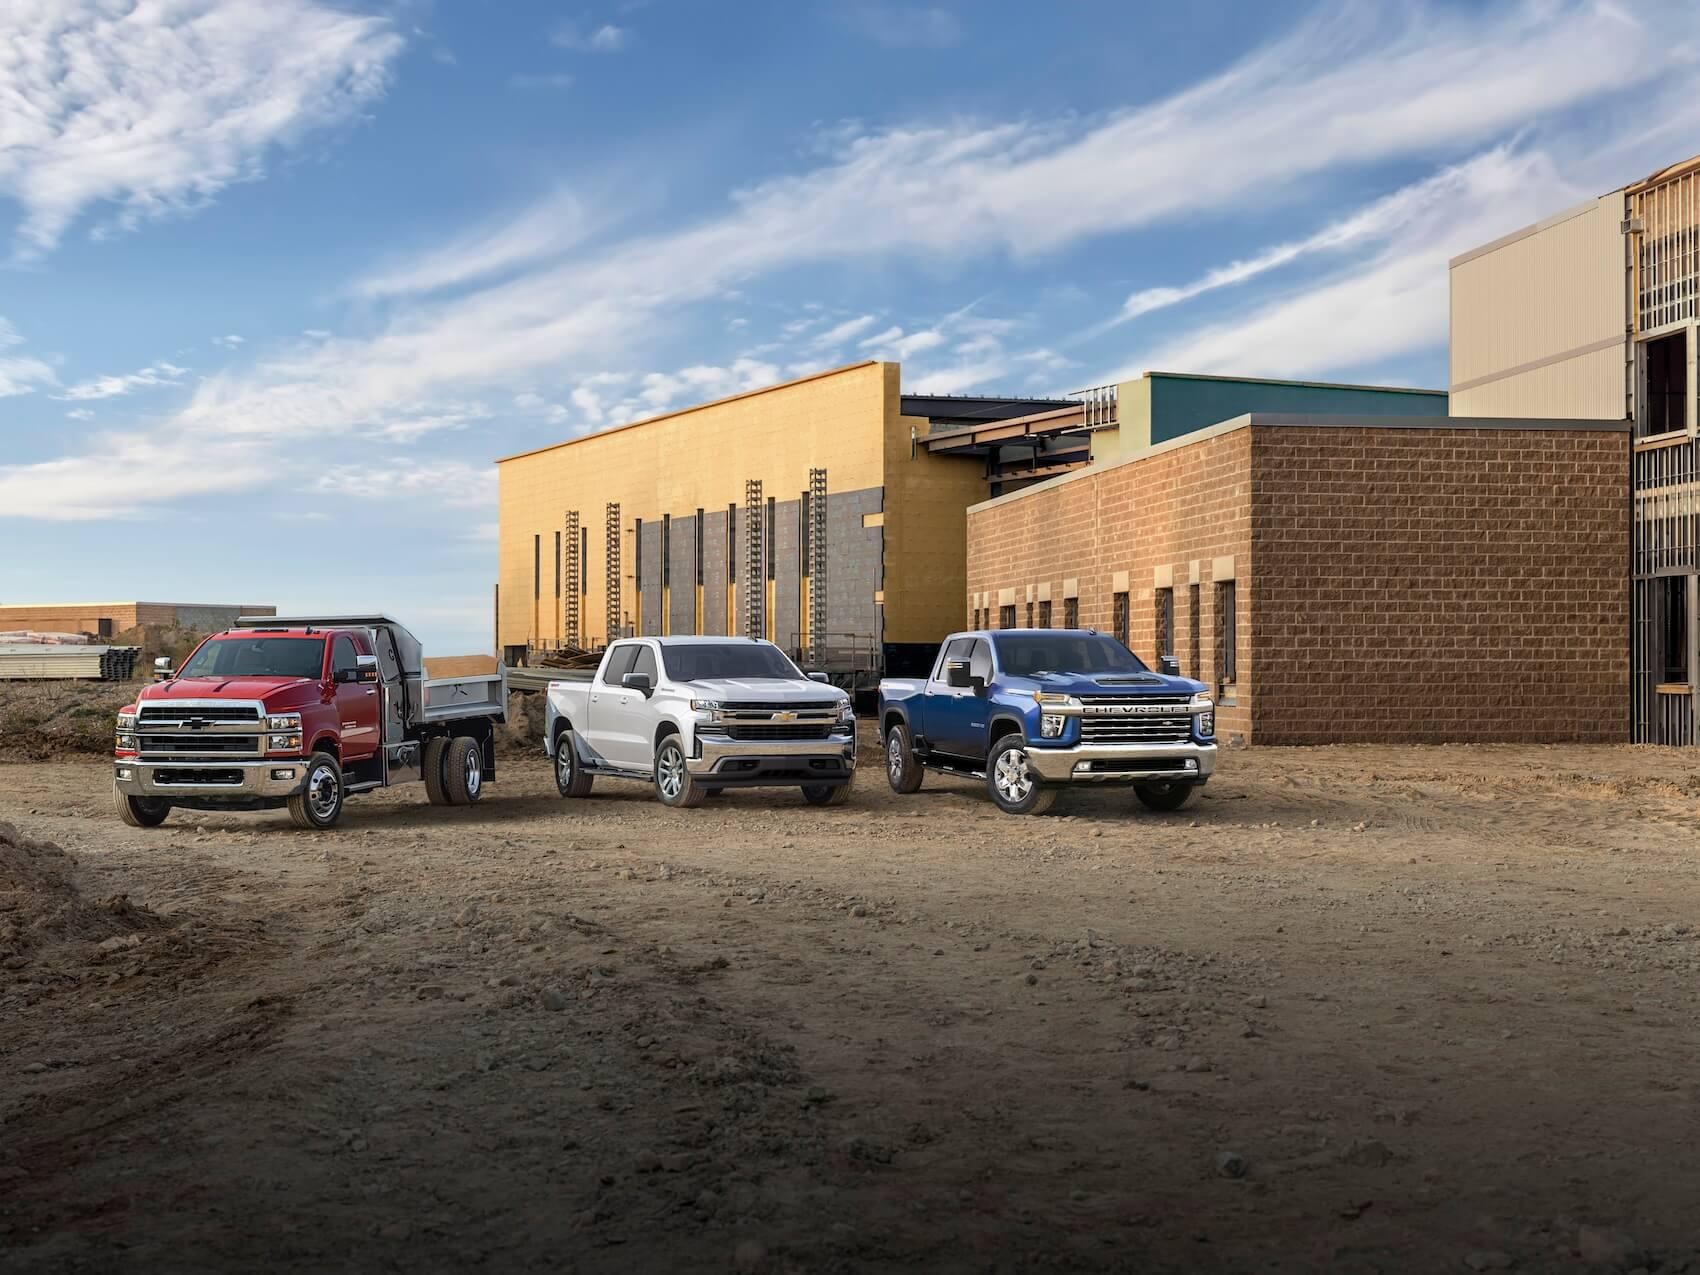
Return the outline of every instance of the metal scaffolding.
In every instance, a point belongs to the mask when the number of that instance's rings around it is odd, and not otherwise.
[[[763,488],[761,480],[747,480],[745,498],[746,571],[745,578],[746,606],[746,636],[756,640],[765,637],[765,544],[763,510]]]
[[[564,522],[563,563],[564,591],[563,614],[563,633],[566,644],[576,647],[583,647],[581,628],[581,540],[579,515],[576,509],[566,511]]]
[[[809,594],[809,660],[815,668],[823,667],[826,658],[828,537],[827,532],[827,469],[813,467],[810,471],[808,544]]]
[[[618,502],[609,502],[606,507],[606,640],[611,643],[622,635],[621,575],[621,553],[622,537],[621,508]]]
[[[1645,743],[1690,744],[1695,742],[1694,693],[1675,688],[1689,687],[1700,662],[1694,618],[1700,611],[1700,514],[1700,450],[1691,439],[1637,449],[1633,467],[1633,561],[1632,740]]]

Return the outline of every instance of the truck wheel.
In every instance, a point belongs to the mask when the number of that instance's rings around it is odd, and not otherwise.
[[[483,757],[482,745],[474,737],[455,737],[449,745],[444,759],[443,782],[451,805],[469,805],[477,803],[482,797]]]
[[[806,802],[812,806],[825,807],[842,805],[847,801],[850,790],[850,784],[836,784],[832,785],[804,785],[801,791]]]
[[[678,808],[693,808],[702,805],[707,790],[690,775],[685,754],[679,736],[675,734],[665,737],[657,751],[655,763],[655,787],[660,800],[668,806]]]
[[[115,782],[113,792],[114,805],[120,818],[126,825],[136,828],[148,828],[160,826],[167,818],[172,808],[170,802],[164,799],[135,797],[125,794],[118,789]]]
[[[924,770],[914,755],[908,727],[900,722],[891,727],[886,736],[885,747],[886,770],[888,781],[893,791],[905,795],[912,794],[921,788]]]
[[[440,806],[450,804],[444,780],[444,759],[449,743],[448,738],[437,736],[426,741],[422,754],[422,773],[430,804]]]
[[[308,762],[306,783],[301,793],[287,798],[287,806],[292,820],[297,827],[309,830],[327,830],[337,823],[342,812],[345,794],[343,776],[337,760],[327,753],[314,753]]]
[[[577,756],[571,732],[563,728],[557,735],[555,746],[555,779],[559,793],[564,798],[580,798],[588,796],[592,789],[594,777],[585,771]]]
[[[987,789],[995,804],[1005,813],[1027,815],[1044,814],[1055,803],[1056,789],[1043,786],[1028,764],[1026,744],[1022,736],[1012,733],[1001,738],[993,746],[987,765]]]
[[[1171,812],[1183,808],[1193,795],[1196,785],[1189,781],[1156,781],[1135,784],[1135,793],[1142,804],[1152,811]]]

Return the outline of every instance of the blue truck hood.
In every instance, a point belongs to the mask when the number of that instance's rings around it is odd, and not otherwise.
[[[1189,678],[1164,676],[1154,672],[1089,675],[1063,672],[1050,672],[1024,677],[1000,676],[999,689],[1018,690],[1032,690],[1080,696],[1113,695],[1165,695],[1202,693],[1208,689],[1204,683]]]

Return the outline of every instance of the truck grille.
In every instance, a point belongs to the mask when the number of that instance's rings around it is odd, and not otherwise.
[[[213,733],[200,731],[166,733],[143,733],[138,736],[139,753],[143,760],[235,756],[257,757],[261,755],[261,739],[258,735]]]
[[[1189,741],[1192,729],[1192,716],[1184,711],[1191,700],[1189,695],[1088,696],[1083,700],[1082,743],[1176,743]],[[1166,709],[1171,711],[1130,711],[1128,710]]]
[[[190,720],[197,720],[212,723],[239,723],[245,725],[257,723],[261,717],[259,707],[244,704],[226,705],[199,704],[182,705],[168,704],[144,704],[139,708],[138,725],[142,727],[170,725],[177,725]]]
[[[197,768],[177,768],[156,770],[153,777],[155,785],[165,786],[178,785],[204,787],[210,786],[241,787],[243,782],[243,772],[237,769]]]
[[[723,711],[742,713],[764,713],[769,714],[782,711],[837,711],[840,701],[828,699],[824,700],[793,702],[724,702]]]
[[[780,741],[824,739],[828,738],[832,722],[824,721],[787,723],[740,722],[725,723],[724,729],[726,736],[736,741]]]

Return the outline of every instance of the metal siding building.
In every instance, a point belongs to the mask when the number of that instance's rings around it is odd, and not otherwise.
[[[1452,260],[1452,412],[1483,416],[1616,417],[1631,420],[1635,438],[1630,462],[1632,623],[1626,638],[1631,668],[1631,737],[1638,742],[1695,744],[1700,692],[1700,419],[1696,398],[1697,298],[1700,294],[1700,157],[1678,164]]]

